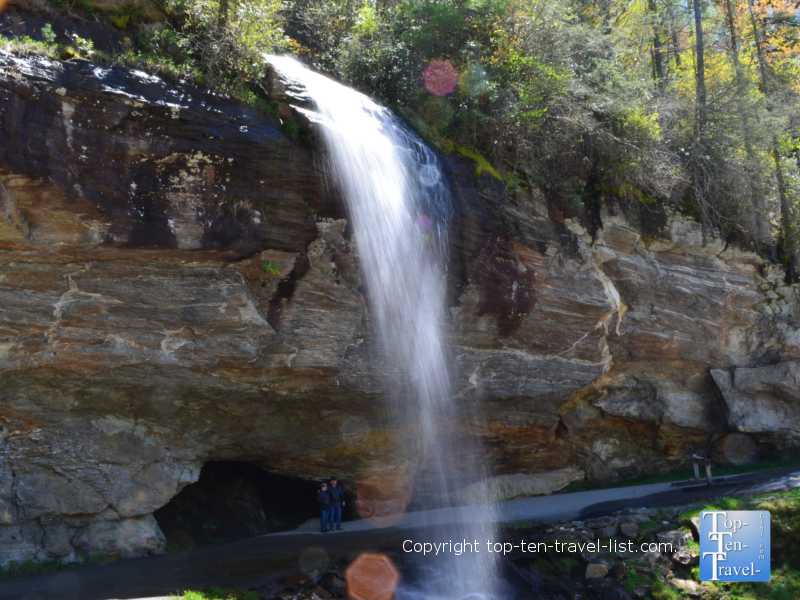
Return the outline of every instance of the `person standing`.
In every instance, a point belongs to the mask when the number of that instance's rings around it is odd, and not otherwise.
[[[330,529],[333,530],[335,525],[336,530],[342,530],[341,523],[342,508],[346,505],[342,488],[338,484],[337,477],[332,477],[330,481],[330,485],[328,489],[328,493],[330,497],[330,511],[329,515],[330,525]]]
[[[328,492],[326,483],[322,483],[321,488],[318,492],[317,498],[317,502],[320,513],[320,518],[321,532],[324,533],[328,532],[328,522],[331,504],[331,498]]]

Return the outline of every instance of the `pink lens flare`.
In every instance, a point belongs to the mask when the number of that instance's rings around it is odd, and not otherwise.
[[[454,66],[447,60],[434,60],[425,69],[423,75],[425,88],[431,93],[437,96],[443,96],[449,94],[454,90],[458,80],[458,73]]]
[[[425,215],[420,215],[416,220],[415,224],[418,230],[425,232],[429,231],[432,225],[432,221],[429,217]]]

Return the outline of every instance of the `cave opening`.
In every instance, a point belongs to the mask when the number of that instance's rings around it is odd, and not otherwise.
[[[185,487],[163,507],[153,513],[166,538],[168,551],[179,551],[214,544],[229,542],[269,533],[292,530],[311,519],[319,518],[316,501],[320,481],[311,481],[270,473],[251,463],[231,461],[212,461],[203,465],[198,481]]]

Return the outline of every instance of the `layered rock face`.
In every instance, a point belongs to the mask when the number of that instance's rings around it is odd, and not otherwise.
[[[0,54],[0,507],[0,563],[31,558],[77,560],[93,555],[134,556],[163,550],[164,540],[152,513],[196,478],[207,460],[245,460],[279,474],[313,479],[336,473],[363,516],[405,510],[426,492],[413,432],[417,423],[397,421],[382,401],[386,389],[404,389],[404,375],[382,360],[369,315],[369,291],[362,286],[357,241],[350,233],[341,204],[325,179],[324,155],[282,128],[280,121],[198,88],[170,84],[140,72]],[[729,247],[686,218],[606,200],[594,236],[577,222],[558,220],[542,195],[532,191],[505,198],[504,187],[458,157],[444,157],[457,211],[451,230],[447,333],[454,370],[454,401],[463,407],[464,420],[452,425],[459,434],[482,440],[493,479],[486,482],[496,497],[548,492],[582,476],[600,481],[686,466],[692,454],[750,446],[755,457],[796,451],[800,425],[797,419],[800,294],[758,256]],[[282,118],[295,118],[288,105],[280,104]]]

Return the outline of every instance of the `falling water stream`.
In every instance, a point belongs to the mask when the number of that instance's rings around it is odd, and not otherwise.
[[[447,255],[447,230],[452,213],[451,200],[437,156],[388,110],[363,95],[317,73],[288,57],[268,57],[269,62],[288,80],[299,82],[314,102],[328,150],[332,177],[345,198],[366,280],[370,305],[387,363],[395,365],[408,385],[386,390],[386,396],[393,404],[389,413],[404,415],[414,426],[418,438],[405,441],[418,447],[425,463],[426,480],[435,482],[438,489],[428,495],[421,508],[438,509],[426,524],[440,532],[442,515],[454,510],[444,534],[439,534],[435,541],[479,541],[478,551],[445,554],[420,565],[421,580],[398,590],[398,597],[454,598],[499,596],[494,554],[487,552],[486,543],[495,528],[486,505],[457,506],[459,492],[486,476],[475,447],[463,436],[456,437],[452,431],[460,410],[453,404],[449,364],[442,340],[444,274]]]

